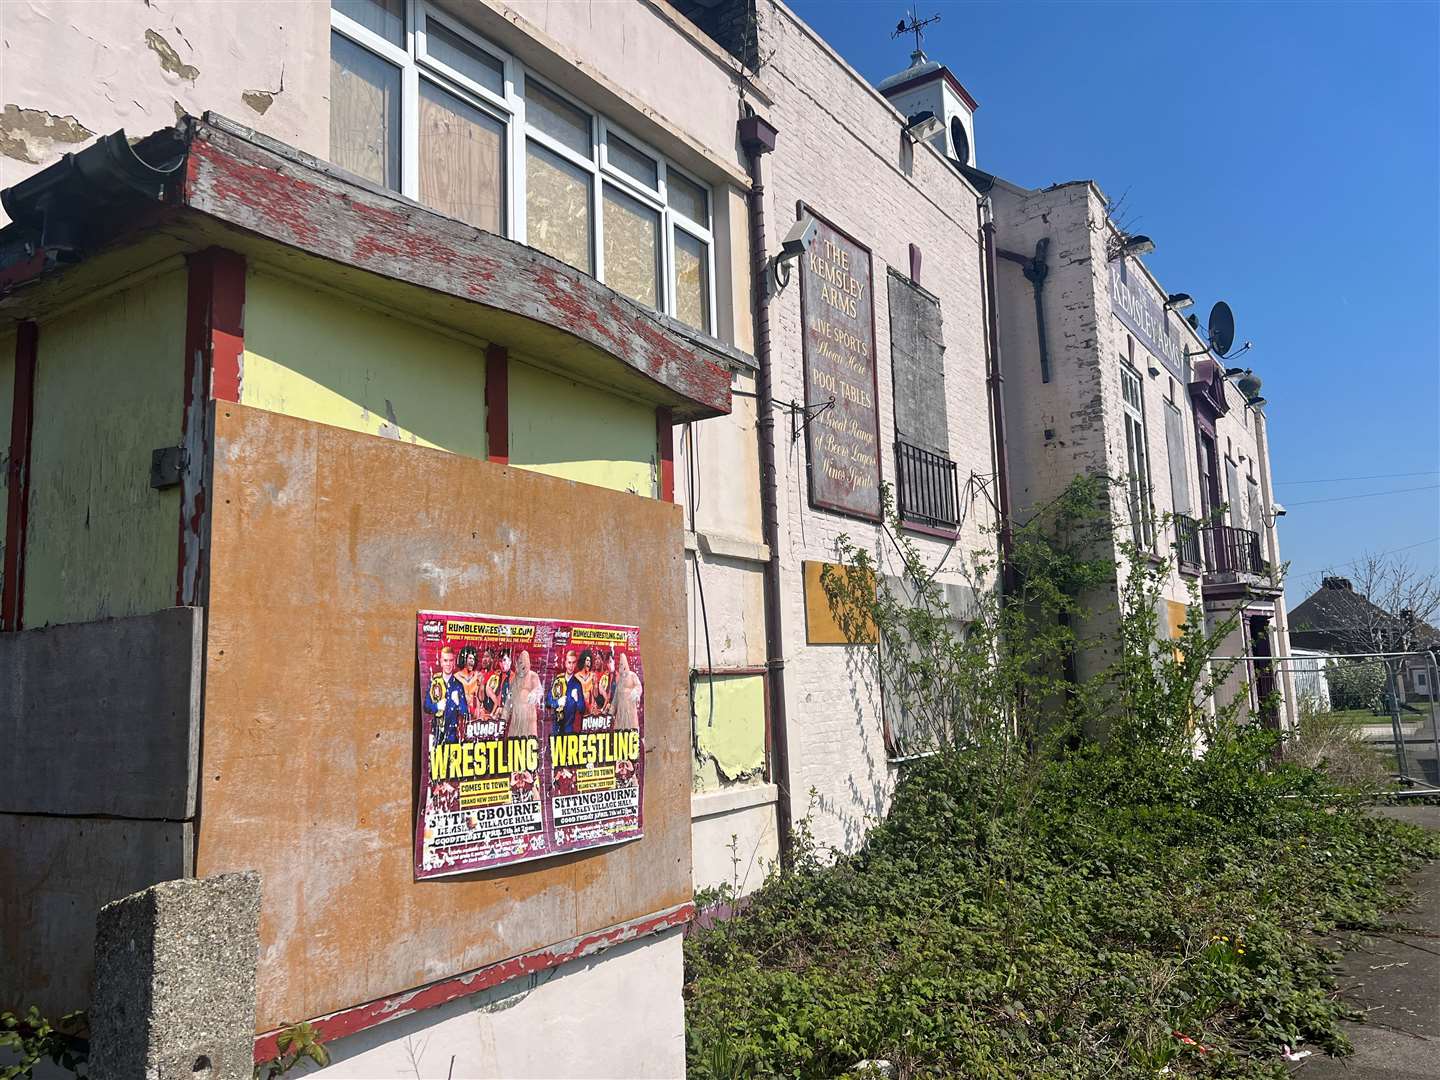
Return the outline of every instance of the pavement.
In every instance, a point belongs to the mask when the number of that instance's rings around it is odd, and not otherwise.
[[[1318,1052],[1292,1068],[1292,1076],[1306,1080],[1440,1080],[1440,861],[1418,869],[1408,883],[1415,898],[1408,907],[1392,914],[1383,930],[1362,935],[1357,948],[1344,956],[1336,971],[1343,998],[1366,1016],[1363,1023],[1347,1022],[1343,1025],[1356,1051],[1346,1058],[1329,1058]],[[1440,830],[1440,806],[1403,805],[1374,808],[1374,813]]]

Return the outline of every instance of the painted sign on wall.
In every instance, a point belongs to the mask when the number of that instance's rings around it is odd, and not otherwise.
[[[872,263],[870,251],[801,206],[798,213],[815,218],[818,228],[810,247],[801,260],[802,307],[807,449],[810,505],[878,521],[880,515],[879,415],[877,397]]]
[[[422,611],[416,616],[423,760],[415,842],[415,877],[427,878],[489,868],[634,839],[642,835],[643,755],[643,674],[637,627]]]
[[[1173,376],[1185,383],[1185,349],[1181,332],[1169,333],[1167,311],[1148,278],[1138,271],[1130,272],[1126,269],[1127,256],[1110,262],[1110,295],[1112,311],[1146,349],[1161,362]]]

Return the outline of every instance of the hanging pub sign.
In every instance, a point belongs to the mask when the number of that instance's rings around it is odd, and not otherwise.
[[[1123,256],[1109,263],[1111,309],[1146,350],[1162,362],[1166,369],[1183,384],[1189,381],[1185,377],[1185,349],[1181,335],[1171,333],[1168,321],[1168,311],[1143,273],[1128,271],[1128,256]]]
[[[880,461],[872,265],[871,252],[800,204],[797,214],[814,218],[818,227],[809,249],[801,259],[801,298],[805,392],[806,442],[811,506],[873,520],[880,520]]]
[[[643,755],[643,675],[637,627],[438,612],[417,613],[417,650],[421,704],[422,769],[415,841],[415,877],[426,878],[479,870],[637,838],[642,835]]]

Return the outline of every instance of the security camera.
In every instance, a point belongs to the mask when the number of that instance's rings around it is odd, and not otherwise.
[[[807,216],[794,224],[783,239],[780,252],[767,260],[766,287],[766,298],[772,298],[787,286],[791,277],[790,263],[805,254],[813,243],[818,227],[814,218]]]
[[[797,258],[804,254],[812,244],[818,228],[815,218],[806,217],[793,225],[782,242],[780,258],[782,262]]]
[[[1273,505],[1274,516],[1277,518],[1286,516],[1287,511],[1283,504],[1276,502]]]

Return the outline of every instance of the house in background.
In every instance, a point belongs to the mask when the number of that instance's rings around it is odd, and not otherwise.
[[[1325,576],[1319,588],[1290,611],[1291,644],[1318,654],[1336,656],[1403,652],[1397,674],[1403,704],[1429,703],[1440,696],[1436,673],[1440,647],[1440,631],[1404,612],[1387,612],[1356,590],[1351,580],[1341,576]]]

